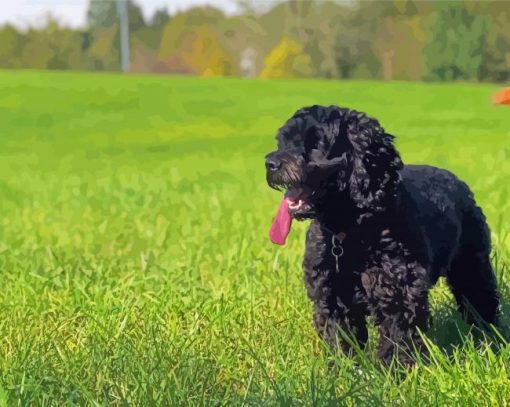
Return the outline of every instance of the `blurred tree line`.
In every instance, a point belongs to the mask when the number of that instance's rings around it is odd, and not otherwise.
[[[197,7],[171,16],[162,8],[146,21],[135,0],[128,0],[131,56],[131,72],[177,73],[206,76],[225,75],[270,78],[302,78],[306,77],[452,81],[450,80],[510,81],[510,1],[428,1],[406,0],[376,1],[347,0],[339,1],[308,1],[290,0],[278,3],[263,13],[256,10],[251,0],[238,0],[242,14],[227,17],[221,10],[210,7]],[[8,24],[0,28],[0,68],[72,69],[83,70],[120,70],[118,15],[115,2],[91,0],[87,14],[87,28],[82,30],[66,28],[49,18],[44,28],[21,31]]]

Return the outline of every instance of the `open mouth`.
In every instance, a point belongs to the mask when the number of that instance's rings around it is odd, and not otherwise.
[[[273,221],[272,225],[269,232],[269,237],[273,243],[281,245],[285,244],[286,239],[291,229],[292,219],[303,220],[310,217],[312,213],[312,206],[310,203],[311,192],[305,188],[301,187],[289,188],[286,192],[281,202],[276,216]]]
[[[289,212],[293,216],[297,216],[300,212],[304,212],[310,210],[309,197],[310,199],[310,191],[302,187],[295,188],[289,188],[285,194],[285,198]]]

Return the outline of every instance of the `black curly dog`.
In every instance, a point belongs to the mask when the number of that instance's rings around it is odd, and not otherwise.
[[[357,111],[339,107],[310,106],[297,111],[279,130],[277,137],[278,149],[266,156],[267,182],[274,189],[286,189],[289,214],[296,220],[312,219],[306,238],[306,250],[303,264],[307,292],[314,305],[314,324],[320,336],[335,350],[338,345],[347,353],[351,349],[338,328],[354,336],[362,347],[367,339],[366,317],[370,312],[379,330],[378,357],[387,364],[395,353],[403,364],[414,364],[409,351],[424,349],[418,330],[427,329],[429,313],[428,291],[440,276],[445,276],[461,311],[470,323],[497,324],[499,304],[495,275],[489,260],[490,246],[489,230],[484,216],[467,185],[448,171],[425,165],[404,165],[393,144],[393,136],[385,132],[378,121]]]

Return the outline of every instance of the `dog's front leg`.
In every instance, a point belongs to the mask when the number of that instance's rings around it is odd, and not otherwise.
[[[349,270],[343,270],[340,275],[335,268],[334,258],[331,254],[331,238],[324,234],[317,222],[312,222],[307,235],[305,257],[303,263],[305,282],[309,298],[314,302],[314,325],[319,335],[330,347],[334,352],[339,348],[348,354],[352,348],[345,339],[345,334],[351,337],[362,347],[365,343],[368,336],[365,319],[367,311],[367,304],[359,273],[354,273]]]
[[[369,300],[369,308],[379,329],[380,336],[377,353],[379,358],[386,364],[390,363],[394,354],[402,364],[407,365],[415,364],[411,354],[415,351],[424,351],[424,346],[418,330],[424,331],[427,327],[429,314],[428,299],[428,291],[429,287],[426,270],[416,262],[407,261],[403,258],[390,258],[386,255],[377,266],[367,269],[362,275],[361,279]]]
[[[337,297],[336,299],[330,298],[318,300],[314,301],[314,324],[318,334],[329,346],[333,352],[340,350],[349,355],[353,349],[350,342],[355,341],[360,347],[364,347],[368,337],[368,334],[366,325],[364,307],[356,306],[348,308],[342,303],[341,299]],[[348,341],[346,337],[349,337]]]

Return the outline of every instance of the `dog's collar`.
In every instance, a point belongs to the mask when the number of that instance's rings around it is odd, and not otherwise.
[[[341,243],[344,239],[345,240],[349,232],[354,228],[362,224],[362,222],[373,217],[375,215],[370,212],[366,212],[358,215],[356,221],[346,227],[344,227],[344,231],[336,232],[324,225],[324,223],[319,219],[320,228],[339,239]]]
[[[335,264],[336,272],[339,273],[340,271],[340,263],[339,259],[344,255],[344,249],[342,245],[347,236],[347,232],[340,232],[336,233],[330,229],[324,226],[321,226],[324,230],[331,234],[331,253],[335,258]]]
[[[339,240],[340,244],[346,239],[347,235],[347,233],[345,232],[335,232],[327,227],[323,225],[320,225],[321,229],[323,229],[327,232],[332,235],[333,239],[334,238]]]

